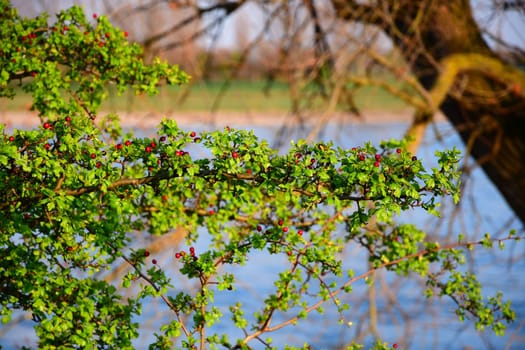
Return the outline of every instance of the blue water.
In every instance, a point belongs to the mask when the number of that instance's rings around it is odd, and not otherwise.
[[[524,245],[507,243],[507,248],[502,253],[497,247],[487,251],[477,247],[470,255],[474,262],[463,267],[477,273],[484,287],[484,295],[492,295],[499,290],[503,291],[505,298],[511,300],[517,313],[517,321],[509,327],[504,337],[497,337],[488,331],[482,334],[475,331],[472,322],[459,323],[454,315],[454,304],[448,299],[426,300],[422,294],[424,287],[419,279],[401,280],[380,271],[376,276],[378,317],[377,331],[388,344],[399,343],[403,349],[511,349],[525,349],[525,280],[521,277],[525,268]],[[502,198],[480,169],[474,169],[467,183],[461,204],[461,215],[454,217],[452,213],[454,208],[449,201],[444,202],[443,219],[434,218],[418,209],[405,214],[398,220],[415,223],[433,234],[454,239],[460,232],[471,238],[480,237],[486,232],[504,236],[510,228],[522,229],[522,225],[514,219],[512,213]],[[324,315],[314,312],[296,326],[288,326],[273,333],[263,335],[264,339],[271,337],[275,346],[280,349],[286,343],[297,347],[308,341],[315,349],[337,348],[351,341],[369,327],[367,313],[369,305],[364,280],[354,283],[354,292],[341,298],[352,307],[340,316],[331,303],[326,303]],[[228,305],[234,301],[242,301],[250,321],[250,313],[261,308],[266,293],[273,291],[272,281],[286,265],[285,258],[280,259],[262,252],[254,252],[247,265],[233,269],[239,282],[236,290],[217,294],[215,302],[225,315],[225,322],[213,327],[212,332],[226,333],[234,339],[243,337],[243,333],[228,322]],[[333,140],[338,146],[349,147],[357,146],[369,141],[377,145],[381,140],[402,137],[408,125],[400,124],[363,125],[353,124],[330,125],[319,140]],[[435,150],[457,146],[460,150],[464,149],[457,135],[448,123],[439,123],[434,132],[430,129],[417,156],[428,166],[435,164],[433,157]],[[169,320],[172,316],[164,305],[157,301],[153,301],[144,308],[144,313],[139,320],[143,327],[140,338],[136,343],[137,348],[143,348],[152,338],[152,331],[146,327],[155,325],[160,320]],[[34,337],[30,321],[25,321],[10,329],[0,328],[0,334],[6,330],[0,342],[6,349],[15,349],[22,345],[34,345]],[[367,270],[366,255],[350,244],[344,254],[345,267],[354,269],[358,273]],[[275,144],[276,128],[256,128],[256,135]],[[292,140],[303,136],[296,128],[281,134],[281,144],[286,145]],[[173,266],[173,250],[158,258],[160,266]],[[176,290],[192,287],[175,274]],[[373,336],[369,333],[358,339],[369,346],[373,340]],[[291,315],[276,315],[273,325],[287,319]],[[196,246],[197,251],[205,249],[207,243],[204,238]],[[255,341],[249,344],[256,349],[265,348],[262,344]],[[336,322],[342,315],[344,319],[343,325]],[[206,127],[195,127],[196,132]],[[389,300],[397,301],[394,306]]]

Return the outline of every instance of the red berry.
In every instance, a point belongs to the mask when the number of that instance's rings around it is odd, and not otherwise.
[[[66,248],[68,252],[72,252],[73,251],[73,247],[71,246],[67,246],[67,248]]]
[[[47,142],[44,146],[45,149],[48,150],[50,149],[51,145],[48,143]]]
[[[360,156],[359,154],[359,159],[360,161],[364,161],[365,160],[365,156],[361,154]]]
[[[16,139],[15,138],[14,136],[10,136],[9,139],[10,142],[12,142]]]
[[[212,209],[210,209],[208,213],[210,214],[208,215],[212,215],[216,212]]]
[[[155,142],[152,141],[150,144],[151,146],[151,148],[156,148],[156,146],[157,146]]]
[[[43,125],[44,129],[49,129],[51,128],[51,124],[49,122],[45,122]]]
[[[166,195],[162,195],[162,201],[166,202],[168,200],[168,196]]]
[[[236,151],[233,151],[231,155],[233,156],[231,157],[235,159],[238,158],[239,155],[238,154]]]
[[[130,146],[132,142],[130,140],[126,140],[124,144],[127,146]]]
[[[126,30],[124,33],[125,38],[126,36],[127,38],[129,34]]]
[[[151,253],[147,250],[145,250],[144,253],[144,257],[148,257],[150,254]]]
[[[69,116],[65,118],[65,121],[68,123],[70,123],[72,119],[71,120],[71,116],[70,118]]]
[[[284,233],[287,233],[288,231],[288,227],[283,227],[283,229],[282,229]]]
[[[153,150],[152,149],[150,146],[147,146],[145,149],[146,152],[149,153]]]
[[[156,259],[152,259],[152,264],[157,264],[157,260]]]
[[[93,16],[94,20],[95,19],[98,17],[97,13],[94,13]]]
[[[260,225],[259,224],[256,228],[258,232],[261,232],[262,230],[262,226]]]
[[[98,41],[98,46],[101,47],[105,46],[104,45],[104,42],[100,41],[99,43]]]
[[[252,174],[252,170],[251,169],[247,169],[246,172],[249,176],[250,175]]]
[[[180,259],[182,255],[180,254],[182,253],[178,252],[175,254],[175,258],[178,259]]]
[[[66,26],[64,26],[63,29],[64,33],[66,30],[67,32],[69,28]]]
[[[380,162],[379,161],[375,161],[377,162],[374,162],[374,167],[379,167],[380,166]]]
[[[117,150],[121,150],[123,146],[121,145],[123,144],[118,143],[120,144],[115,145],[115,147]]]
[[[101,168],[102,164],[101,162],[97,162],[95,166],[97,167],[95,168]]]
[[[38,74],[34,71],[32,71],[31,74],[32,77],[36,77],[37,75]]]
[[[304,235],[303,234],[303,231],[302,230],[298,230],[297,234],[300,236]]]
[[[105,37],[108,38],[110,37],[110,33],[105,33]]]
[[[380,161],[381,159],[381,155],[380,154],[376,154],[375,157],[376,161]]]
[[[31,217],[32,216],[28,213],[24,213],[24,218],[25,220],[29,220]]]
[[[192,131],[191,133],[190,131],[190,137],[194,138],[196,136],[196,132]]]
[[[402,151],[400,148],[397,148],[396,151],[399,155]]]
[[[311,164],[313,164],[317,161],[315,159],[311,159],[310,163],[311,161]]]
[[[95,153],[91,153],[90,156],[93,160],[94,159],[96,158],[96,154]]]
[[[283,221],[281,218],[278,222],[278,225],[281,226],[282,226],[284,222]]]
[[[412,159],[412,161],[416,161],[417,160],[417,156],[413,156]]]
[[[177,150],[175,154],[177,155],[175,156],[183,156],[184,155],[184,151],[178,150]]]
[[[396,343],[394,343],[393,346],[394,349],[397,349],[398,348],[398,344]]]

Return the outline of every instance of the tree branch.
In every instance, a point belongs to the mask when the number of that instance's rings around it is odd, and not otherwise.
[[[415,253],[407,255],[391,261],[385,262],[359,275],[352,278],[339,287],[339,288],[328,295],[329,299],[325,300],[320,300],[314,304],[313,304],[304,310],[307,314],[319,308],[328,300],[330,300],[342,292],[352,284],[360,280],[365,279],[372,275],[378,270],[392,266],[406,260],[425,256],[425,255],[439,251],[446,251],[462,247],[469,248],[475,245],[486,245],[485,239],[480,241],[460,242],[451,244],[433,249],[425,249]],[[272,327],[266,330],[268,332],[280,329],[299,320],[299,316],[295,316]],[[513,241],[519,241],[525,239],[525,237],[509,236],[508,237],[496,239],[491,239],[490,242],[500,242],[512,240]]]
[[[413,121],[405,136],[414,138],[407,150],[415,153],[422,138],[427,125],[432,121],[432,117],[437,111],[449,93],[459,74],[468,71],[478,71],[493,79],[506,84],[510,82],[514,82],[511,88],[514,92],[518,92],[525,96],[525,92],[522,87],[525,87],[525,73],[518,69],[504,63],[500,60],[496,58],[474,53],[469,53],[465,54],[456,54],[449,56],[441,61],[441,71],[433,87],[428,93],[428,106],[419,105],[414,116]]]
[[[333,0],[331,1],[335,11],[337,17],[344,20],[348,20],[364,22],[369,24],[381,26],[385,21],[380,17],[380,13],[375,6],[368,5],[357,2],[353,0]]]
[[[161,40],[166,37],[172,33],[177,31],[189,24],[200,18],[205,14],[216,11],[224,11],[226,16],[230,15],[233,12],[243,4],[243,0],[239,2],[230,2],[220,3],[207,7],[202,8],[198,8],[195,14],[191,15],[162,32],[153,36],[149,38],[144,41],[144,46],[149,47],[156,42]]]

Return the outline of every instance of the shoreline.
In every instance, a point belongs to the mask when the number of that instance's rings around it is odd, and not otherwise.
[[[118,113],[122,127],[131,127],[145,129],[155,128],[164,117],[176,120],[179,126],[210,126],[217,127],[234,126],[238,127],[255,126],[269,127],[287,125],[292,126],[301,124],[314,125],[321,117],[321,113],[310,113],[299,118],[284,112],[267,113],[253,112],[218,112],[197,111],[193,112],[187,112],[164,114],[153,112],[148,113],[144,112]],[[411,124],[413,111],[408,110],[401,112],[377,111],[365,111],[359,116],[350,113],[336,112],[330,118],[328,122],[366,124],[402,123]],[[9,128],[30,128],[35,127],[41,123],[36,112],[28,111],[0,111],[0,124],[4,124]],[[447,119],[439,112],[434,118],[436,122],[443,122]],[[100,112],[100,116],[107,115],[107,112]]]

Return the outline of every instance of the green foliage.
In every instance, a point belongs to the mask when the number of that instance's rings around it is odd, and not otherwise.
[[[426,172],[421,162],[404,150],[404,141],[388,141],[377,148],[370,144],[348,150],[325,144],[292,143],[288,152],[281,155],[249,131],[228,129],[195,135],[179,128],[173,120],[163,120],[155,138],[138,138],[122,134],[116,116],[111,115],[96,123],[97,109],[106,96],[108,83],[123,89],[130,85],[139,93],[154,93],[159,83],[183,83],[189,78],[176,67],[157,61],[150,65],[142,64],[139,46],[128,44],[124,34],[100,16],[91,24],[77,6],[58,14],[52,28],[47,25],[47,18],[21,19],[6,1],[1,1],[1,30],[7,39],[1,41],[2,95],[12,97],[11,81],[20,79],[32,98],[43,123],[35,130],[0,131],[0,211],[3,215],[0,230],[0,312],[3,322],[9,322],[13,310],[22,310],[32,314],[40,347],[97,348],[130,348],[140,329],[134,318],[142,313],[142,306],[153,298],[162,300],[173,316],[154,332],[156,341],[149,348],[247,348],[250,342],[259,341],[271,348],[271,339],[262,335],[302,321],[314,310],[322,312],[324,303],[333,303],[341,313],[348,308],[337,296],[351,292],[351,285],[381,267],[403,275],[414,271],[428,280],[428,295],[449,295],[458,305],[457,314],[461,320],[468,315],[475,317],[477,328],[492,327],[498,335],[515,316],[500,295],[484,300],[474,275],[462,275],[455,270],[465,260],[458,247],[489,242],[460,242],[454,247],[440,248],[439,243],[426,241],[424,232],[411,225],[395,226],[393,215],[417,206],[434,213],[441,195],[459,196],[458,151],[438,152],[439,167]],[[232,302],[227,312],[218,308],[214,301],[217,295],[238,288],[235,276],[223,267],[248,264],[253,250],[286,257],[286,263],[260,309],[249,318],[241,301]],[[210,243],[206,250],[197,253],[193,247],[177,253],[175,264],[160,267],[145,248],[132,244],[138,235],[163,235],[180,226],[187,231],[186,242],[191,247],[204,232]],[[342,269],[341,252],[347,244],[358,244],[369,251],[372,270],[361,276]],[[246,337],[233,339],[206,330],[228,318]],[[195,291],[176,289],[169,273],[173,268],[198,286]],[[120,263],[130,267],[118,281],[107,282],[102,272],[116,268]],[[277,324],[271,322],[276,314],[293,311],[298,315]],[[206,158],[187,153],[190,145],[201,147]],[[343,285],[330,280],[330,276],[348,277]],[[388,348],[380,340],[375,348]],[[378,219],[377,230],[370,225]]]

